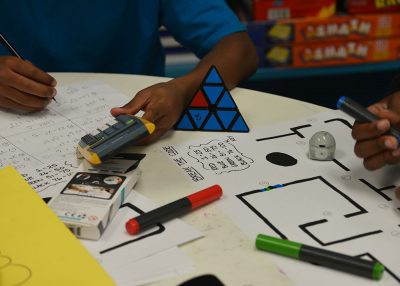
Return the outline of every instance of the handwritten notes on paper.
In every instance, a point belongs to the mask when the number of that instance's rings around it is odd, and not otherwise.
[[[212,140],[206,144],[202,144],[195,146],[189,146],[189,150],[188,155],[195,159],[202,164],[204,170],[211,170],[218,174],[225,172],[237,171],[247,169],[253,161],[252,159],[248,158],[238,151],[235,146],[229,143],[229,141],[235,140],[232,136],[228,136],[228,141],[225,142],[217,140]]]
[[[14,166],[37,191],[49,190],[59,182],[66,182],[70,177],[71,173],[76,172],[80,162],[76,157],[76,147],[81,137],[90,132],[104,125],[112,119],[109,110],[113,107],[125,104],[127,100],[122,94],[103,83],[95,81],[88,81],[82,83],[61,87],[58,91],[57,102],[53,102],[43,111],[36,113],[30,113],[0,110],[0,168],[9,165]]]
[[[23,285],[114,285],[112,280],[89,253],[24,180],[13,167],[0,168],[0,227],[2,234],[0,238],[0,286]]]
[[[40,165],[34,168],[20,168],[19,172],[22,176],[41,197],[45,199],[49,199],[54,196],[56,191],[60,191],[65,184],[69,181],[76,172],[83,171],[82,165],[75,166],[67,161],[62,162],[57,162],[46,164]]]
[[[217,139],[213,139],[203,144],[195,144],[188,146],[187,154],[180,153],[172,146],[164,146],[163,149],[174,162],[178,166],[195,182],[203,181],[204,179],[203,173],[212,173],[218,175],[235,171],[241,171],[250,167],[254,160],[245,155],[237,149],[235,145],[233,144],[236,140],[234,136],[228,136]],[[201,167],[200,171],[195,168],[188,160],[184,158],[186,155],[195,160]]]
[[[0,110],[0,168],[9,165],[14,166],[22,176],[18,176],[20,181],[24,178],[43,199],[49,199],[59,192],[75,173],[83,170],[84,166],[76,157],[75,149],[81,137],[97,128],[105,129],[104,125],[113,119],[108,111],[113,107],[126,104],[127,98],[107,85],[95,80],[58,88],[57,102],[52,102],[47,109],[37,113],[28,113]],[[111,280],[105,278],[104,272],[92,278],[92,264],[82,257],[81,249],[75,250],[54,232],[52,226],[34,220],[42,211],[36,210],[36,204],[12,206],[8,201],[14,189],[2,183],[0,170],[0,192],[7,191],[7,195],[0,198],[0,228],[8,235],[0,235],[0,286],[29,285],[109,285]],[[183,266],[191,269],[191,261],[176,246],[201,236],[198,231],[178,220],[174,220],[150,230],[142,235],[133,237],[127,234],[123,226],[127,219],[154,208],[154,204],[137,194],[131,195],[126,200],[100,241],[81,241],[119,285],[137,285],[157,280],[168,275],[173,275],[183,271]],[[13,220],[21,218],[16,215],[24,215],[27,226],[16,224],[14,228],[20,228],[20,233],[4,224],[5,218],[10,226]],[[45,267],[49,280],[32,283],[33,279],[41,278],[42,270],[36,266],[36,262],[41,262],[40,267]],[[19,243],[22,251],[26,250],[25,256],[17,254],[12,248]],[[60,257],[58,250],[53,251],[55,246],[69,253],[64,257]],[[73,236],[58,219],[58,224],[65,228],[67,239]],[[44,208],[52,213],[38,196],[34,194]],[[49,248],[43,247],[50,237]],[[39,234],[43,234],[43,242],[39,242]],[[63,262],[68,263],[71,267],[62,267]],[[50,281],[54,276],[61,281]],[[6,184],[14,183],[11,177]],[[15,245],[10,246],[15,235]],[[80,269],[79,274],[74,273],[76,268]],[[76,264],[70,257],[77,259]],[[83,275],[86,280],[80,281]]]

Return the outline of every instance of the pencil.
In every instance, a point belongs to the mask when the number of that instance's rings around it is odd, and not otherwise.
[[[0,40],[3,45],[3,46],[7,48],[11,54],[23,60],[25,60],[22,57],[16,50],[7,40],[1,33],[0,31]]]

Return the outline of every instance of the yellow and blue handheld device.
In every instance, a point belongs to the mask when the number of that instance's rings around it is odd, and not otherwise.
[[[81,138],[77,148],[81,155],[92,164],[95,165],[101,164],[105,160],[116,153],[122,148],[143,138],[153,133],[155,126],[154,124],[144,119],[131,115],[124,114],[115,117],[115,122],[112,124],[105,124],[108,126],[103,130],[97,129],[99,132],[95,134],[87,134]]]

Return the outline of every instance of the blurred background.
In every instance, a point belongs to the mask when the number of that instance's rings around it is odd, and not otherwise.
[[[245,0],[226,0],[228,5],[245,25],[258,50],[260,59],[258,71],[248,80],[239,85],[242,87],[294,98],[335,109],[337,99],[344,95],[355,99],[364,105],[369,105],[386,95],[393,77],[400,72],[400,1],[395,0]],[[164,28],[160,32],[162,43],[166,51],[166,76],[175,77],[185,74],[195,66],[198,60],[192,53],[179,45]]]

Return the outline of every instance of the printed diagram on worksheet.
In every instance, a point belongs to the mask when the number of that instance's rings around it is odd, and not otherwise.
[[[360,159],[353,154],[354,142],[351,136],[351,127],[354,120],[339,111],[330,111],[308,118],[252,130],[248,137],[238,134],[216,135],[210,134],[208,138],[179,145],[162,147],[166,154],[186,175],[189,179],[202,187],[217,183],[221,185],[225,195],[219,204],[236,223],[253,239],[259,232],[368,259],[377,259],[385,265],[386,271],[380,285],[398,285],[400,281],[400,203],[395,199],[394,192],[396,186],[400,186],[400,168],[396,166],[387,167],[373,172],[365,170]],[[335,159],[328,161],[310,160],[309,155],[309,140],[317,131],[326,131],[334,136],[336,143]],[[333,274],[328,270],[316,268],[324,278],[321,285],[330,285],[326,277],[332,276],[333,281],[337,284],[343,276],[343,285],[365,285],[370,282],[357,277]],[[310,282],[309,277],[298,274],[299,265],[287,259],[277,258],[282,269],[295,279],[306,284]],[[300,267],[311,267],[302,263]]]

